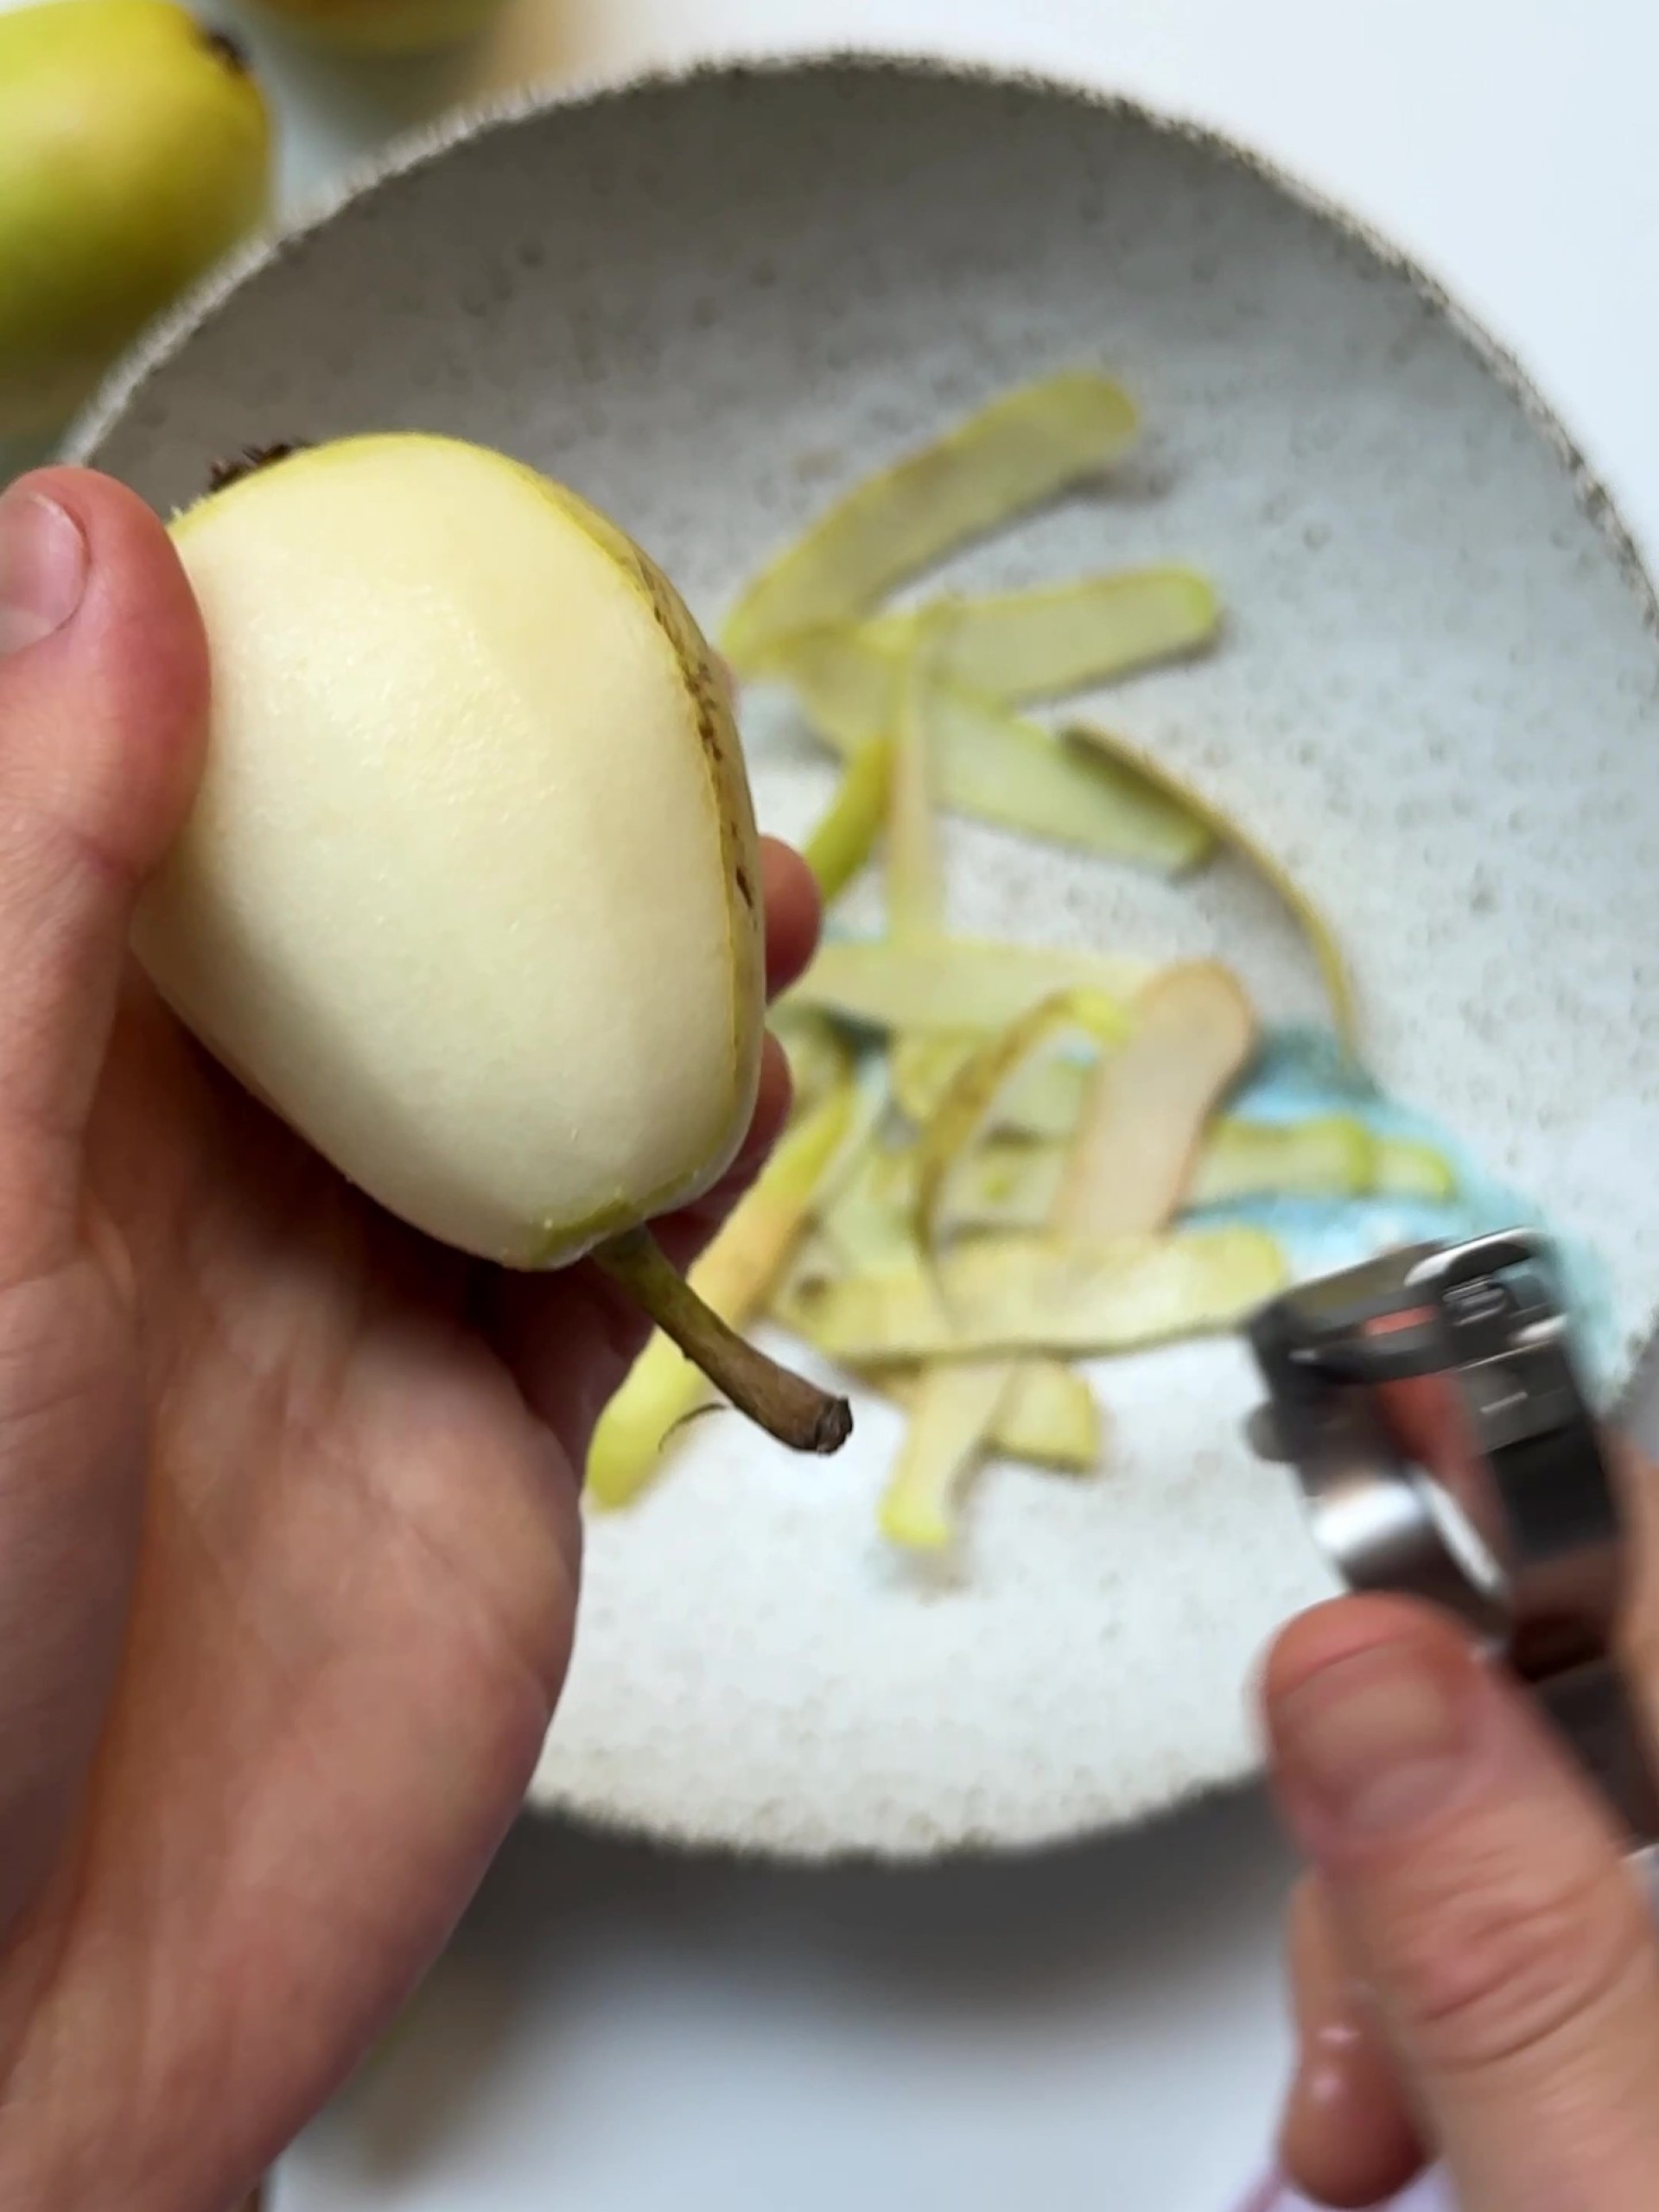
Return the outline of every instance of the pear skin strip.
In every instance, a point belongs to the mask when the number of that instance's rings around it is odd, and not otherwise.
[[[908,1147],[898,1153],[874,1140],[836,1188],[822,1199],[817,1212],[818,1231],[842,1274],[856,1274],[880,1272],[891,1266],[906,1264],[915,1256],[907,1193],[913,1188],[913,1154]]]
[[[1285,1256],[1275,1238],[1250,1226],[1122,1239],[1110,1245],[1083,1245],[1045,1232],[966,1240],[936,1262],[938,1278],[918,1261],[880,1274],[798,1287],[782,1302],[779,1317],[823,1353],[853,1367],[1041,1352],[1055,1356],[1108,1355],[1234,1326],[1287,1281]]]
[[[951,1505],[963,1479],[982,1456],[1017,1376],[1019,1362],[1007,1359],[935,1366],[927,1372],[919,1388],[913,1415],[880,1510],[880,1525],[893,1541],[918,1548],[936,1549],[948,1543],[953,1529]],[[915,1243],[925,1263],[931,1258],[939,1211],[957,1166],[969,1155],[1003,1091],[1033,1058],[1067,1030],[1079,1028],[1105,1045],[1119,1044],[1132,1033],[1130,1020],[1116,1001],[1090,992],[1071,992],[1046,1000],[976,1051],[957,1069],[917,1147],[912,1213]]]
[[[1445,1152],[1425,1141],[1384,1136],[1379,1140],[1374,1187],[1379,1194],[1444,1202],[1455,1197],[1459,1187],[1457,1169]]]
[[[962,1484],[982,1457],[1011,1388],[1017,1363],[996,1357],[931,1366],[924,1370],[914,1395],[902,1444],[878,1508],[878,1525],[890,1541],[909,1551],[938,1552],[948,1548],[955,1534],[954,1501]]]
[[[900,583],[957,549],[1107,467],[1128,448],[1139,429],[1135,407],[1120,385],[1096,372],[1071,369],[998,396],[938,438],[853,487],[756,578],[740,600],[723,628],[721,648],[741,674],[752,673],[769,645],[798,631],[861,613]]]
[[[1115,757],[1103,741],[1088,749],[1064,741],[997,700],[933,674],[934,785],[942,808],[1103,856],[1178,875],[1203,861],[1214,849],[1215,833],[1210,823],[1188,807],[1169,779],[1151,775],[1126,747]],[[811,728],[849,759],[874,737],[893,728],[905,660],[870,643],[865,632],[821,631],[788,642],[772,672],[791,687]]]
[[[957,1071],[918,1140],[914,1183],[913,1231],[918,1249],[925,1255],[937,1242],[939,1217],[954,1175],[994,1118],[1000,1098],[1033,1059],[1067,1031],[1080,1031],[1099,1044],[1124,1052],[1139,1033],[1135,1016],[1118,1001],[1087,989],[1059,993],[1044,1001],[978,1049]],[[1163,1225],[1160,1221],[1133,1225],[1149,1229]],[[1057,1215],[1052,1226],[1066,1227]]]
[[[1446,1154],[1427,1141],[1377,1135],[1353,1115],[1316,1116],[1288,1124],[1255,1122],[1242,1117],[1218,1116],[1200,1154],[1188,1197],[1191,1205],[1212,1205],[1243,1198],[1279,1195],[1334,1198],[1379,1195],[1446,1201],[1455,1195],[1459,1179]]]
[[[1140,989],[1152,971],[1144,961],[952,936],[937,942],[895,944],[885,940],[832,940],[823,944],[811,967],[783,1003],[824,1012],[855,1024],[905,1033],[1001,1030],[1058,991],[1089,990],[1126,1001]]]
[[[1200,962],[1172,967],[1149,984],[1134,1003],[1134,1027],[1126,1042],[1102,1057],[1094,1072],[1052,1217],[1067,1235],[1096,1243],[1159,1230],[1179,1211],[1207,1124],[1219,1100],[1247,1063],[1255,1047],[1257,1027],[1249,1000],[1232,972],[1215,962]]]
[[[882,734],[868,740],[850,756],[831,804],[803,844],[802,855],[816,880],[821,901],[827,909],[868,861],[887,814],[894,750],[890,738]]]
[[[1340,945],[1319,909],[1267,847],[1230,814],[1119,737],[1090,725],[1071,725],[1065,734],[1071,742],[1118,764],[1136,766],[1147,780],[1162,789],[1252,866],[1281,899],[1304,934],[1321,977],[1339,1038],[1351,1053],[1357,1054],[1359,1020],[1356,991]]]
[[[945,885],[933,791],[932,688],[928,681],[930,633],[924,625],[904,664],[888,811],[886,876],[887,934],[891,943],[925,942],[944,935]]]
[[[1447,1154],[1426,1141],[1377,1135],[1352,1115],[1320,1116],[1287,1124],[1258,1122],[1225,1115],[1214,1117],[1201,1144],[1184,1203],[1190,1208],[1258,1198],[1304,1198],[1332,1200],[1379,1196],[1447,1201],[1457,1194],[1457,1173]],[[950,1192],[950,1222],[959,1232],[1039,1229],[1050,1217],[1065,1168],[1065,1147],[1059,1142],[1020,1135],[990,1135],[960,1165]],[[900,1173],[910,1154],[894,1154],[881,1201],[897,1223],[913,1203],[914,1168]]]
[[[1104,1450],[1107,1420],[1086,1379],[1074,1369],[1058,1360],[1030,1356],[1012,1363],[1013,1379],[988,1440],[988,1449],[997,1456],[1058,1471],[1087,1472],[1098,1466]],[[863,1379],[873,1390],[908,1411],[913,1406],[924,1370],[879,1368],[868,1371]]]
[[[1010,706],[1073,695],[1207,646],[1217,634],[1221,613],[1214,590],[1200,575],[1183,567],[1122,570],[1044,588],[935,601],[919,611],[881,616],[861,626],[862,638],[888,652],[906,653],[924,623],[936,632],[935,671],[939,677]]]

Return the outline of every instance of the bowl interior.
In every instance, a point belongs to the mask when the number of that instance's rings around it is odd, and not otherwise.
[[[1658,674],[1646,581],[1555,429],[1504,366],[1412,272],[1224,147],[1084,96],[920,68],[842,62],[710,73],[517,114],[391,175],[194,307],[114,391],[83,442],[163,508],[194,496],[213,455],[281,438],[419,426],[499,444],[573,483],[640,537],[712,624],[746,575],[838,489],[1010,383],[1065,364],[1108,365],[1141,402],[1147,435],[1110,479],[956,563],[952,582],[1003,586],[1144,561],[1187,560],[1215,577],[1228,613],[1217,653],[1116,688],[1098,712],[1237,812],[1291,864],[1336,922],[1358,972],[1369,1059],[1390,1090],[1442,1120],[1604,1264],[1615,1355],[1659,1281],[1659,1206],[1645,1164],[1658,1052],[1649,982],[1659,947]],[[797,1853],[1024,1844],[1128,1821],[1250,1768],[1244,1681],[1269,1628],[1325,1585],[1282,1474],[1252,1462],[1238,1433],[1253,1391],[1243,1352],[1225,1341],[1158,1352],[1101,1370],[1116,1432],[1111,1469],[1091,1481],[989,1469],[956,1577],[921,1580],[881,1554],[872,1506],[899,1433],[892,1414],[864,1403],[855,1446],[830,1465],[791,1464],[728,1419],[700,1423],[671,1471],[634,1511],[592,1526],[579,1656],[537,1788],[543,1800],[660,1833]],[[1178,889],[964,822],[949,827],[953,921],[1038,942],[1222,953],[1278,1019],[1317,1010],[1302,949],[1257,885],[1227,866]],[[832,768],[779,702],[757,695],[745,724],[764,826],[799,834],[832,786]]]

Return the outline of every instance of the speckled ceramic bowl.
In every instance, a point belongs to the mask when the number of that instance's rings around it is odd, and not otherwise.
[[[1613,1328],[1626,1336],[1659,1284],[1653,975],[1659,956],[1659,667],[1649,590],[1608,505],[1518,373],[1408,267],[1226,147],[1108,100],[919,67],[841,61],[720,72],[517,111],[443,134],[195,302],[100,403],[81,447],[164,506],[196,491],[207,455],[281,437],[420,425],[498,443],[576,483],[653,547],[711,621],[748,570],[840,486],[1009,382],[1065,363],[1109,364],[1144,403],[1148,437],[1111,481],[964,560],[959,580],[1008,583],[1122,562],[1182,557],[1215,575],[1229,610],[1222,651],[1121,688],[1103,705],[1120,726],[1236,808],[1293,863],[1336,919],[1358,969],[1371,1059],[1390,1090],[1434,1114],[1605,1262]],[[788,1461],[729,1419],[700,1425],[669,1476],[633,1513],[594,1526],[578,1661],[537,1789],[540,1801],[657,1833],[802,1854],[1026,1844],[1128,1821],[1250,1770],[1246,1676],[1273,1624],[1325,1586],[1282,1475],[1253,1464],[1238,1437],[1251,1382],[1237,1347],[1209,1343],[1118,1363],[1102,1378],[1117,1426],[1112,1469],[1091,1482],[988,1470],[957,1579],[921,1586],[880,1550],[872,1507],[897,1434],[893,1417],[866,1404],[854,1447],[829,1465]],[[1179,891],[966,823],[951,825],[952,907],[961,925],[1040,941],[1224,950],[1277,1015],[1307,1007],[1300,950],[1254,887],[1224,867]],[[830,789],[830,769],[774,703],[757,699],[747,723],[762,819],[798,833]]]

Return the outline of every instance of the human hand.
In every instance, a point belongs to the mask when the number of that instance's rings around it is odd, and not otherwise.
[[[1659,1947],[1640,1882],[1611,1817],[1516,1684],[1478,1657],[1464,1633],[1446,1618],[1406,1601],[1370,1596],[1338,1600],[1292,1624],[1269,1656],[1265,1696],[1277,1790],[1291,1830],[1313,1866],[1293,1905],[1290,1943],[1300,2053],[1281,2142],[1284,2168],[1309,2197],[1335,2207],[1372,2206],[1404,2187],[1431,2154],[1442,2157],[1461,2212],[1648,2212],[1659,2198]],[[1641,1557],[1659,1561],[1659,1496],[1651,1471],[1628,1459],[1620,1466]],[[1453,1478],[1460,1446],[1448,1403],[1409,1408],[1418,1455]],[[1628,1661],[1632,1677],[1649,1697],[1656,1681],[1647,1592],[1637,1588]]]
[[[208,699],[206,652],[194,601],[162,527],[130,493],[86,471],[47,470],[0,499],[0,2203],[41,2212],[224,2212],[359,2060],[442,1942],[518,1807],[567,1666],[579,1560],[578,1480],[592,1424],[641,1342],[643,1327],[587,1266],[550,1278],[509,1277],[427,1243],[362,1200],[199,1052],[130,968],[124,950],[133,899],[188,810]],[[780,987],[810,957],[817,904],[801,864],[779,847],[767,852],[769,979]],[[719,1190],[662,1231],[682,1262],[705,1239],[779,1128],[788,1084],[774,1046],[746,1154]]]

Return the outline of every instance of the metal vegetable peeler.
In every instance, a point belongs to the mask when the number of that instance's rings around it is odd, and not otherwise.
[[[1257,1452],[1297,1469],[1317,1541],[1351,1588],[1402,1592],[1433,1601],[1465,1621],[1529,1687],[1630,1830],[1634,1849],[1659,1844],[1659,1785],[1616,1648],[1630,1559],[1627,1533],[1599,1427],[1579,1382],[1557,1263],[1547,1239],[1520,1230],[1454,1243],[1413,1246],[1290,1290],[1258,1312],[1247,1333],[1269,1395],[1249,1427]],[[1646,1449],[1659,1447],[1659,1357],[1644,1355],[1611,1421]],[[1413,1429],[1462,1438],[1431,1467],[1413,1454]]]

